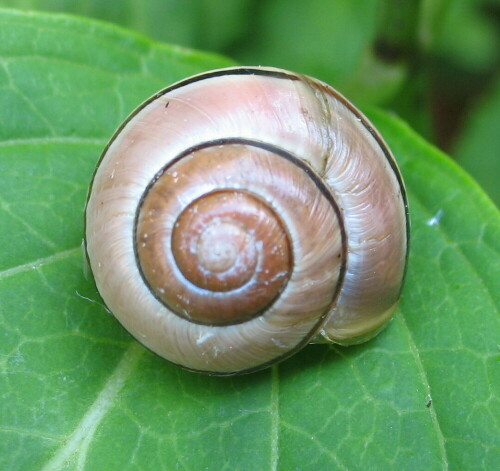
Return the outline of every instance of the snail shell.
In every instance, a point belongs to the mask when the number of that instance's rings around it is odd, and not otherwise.
[[[135,337],[160,356],[189,369],[217,374],[231,374],[259,369],[287,357],[312,340],[350,344],[366,340],[377,333],[391,317],[400,295],[407,255],[408,221],[404,187],[396,163],[377,131],[357,109],[331,87],[312,78],[273,68],[228,68],[191,77],[160,92],[138,108],[117,131],[104,152],[94,176],[86,208],[86,249],[98,290],[110,310]]]

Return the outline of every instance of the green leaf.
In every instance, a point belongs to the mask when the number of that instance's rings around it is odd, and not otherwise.
[[[0,6],[5,7],[82,15],[119,24],[159,40],[190,47],[203,47],[208,50],[220,51],[241,39],[248,21],[248,13],[251,0],[231,0],[231,2],[214,2],[210,0],[105,0],[81,0],[77,2],[73,0],[0,0]]]
[[[217,378],[191,373],[165,362],[136,343],[104,309],[91,280],[85,279],[80,246],[83,232],[83,209],[87,186],[102,148],[122,119],[145,98],[175,80],[198,71],[231,64],[222,58],[169,47],[103,24],[64,17],[2,11],[0,15],[0,294],[0,470],[126,470],[130,469],[185,470],[363,469],[378,470],[494,469],[499,460],[499,326],[500,217],[497,209],[466,174],[396,119],[376,110],[369,114],[395,152],[407,183],[412,217],[412,249],[401,309],[385,331],[365,345],[347,348],[313,345],[276,367],[243,377]]]

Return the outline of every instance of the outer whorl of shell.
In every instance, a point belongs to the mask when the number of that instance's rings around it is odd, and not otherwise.
[[[231,68],[195,76],[158,93],[130,116],[108,145],[95,174],[86,211],[86,248],[98,289],[111,311],[133,335],[155,352],[173,362],[194,370],[223,374],[255,370],[290,355],[314,337],[346,344],[367,338],[383,326],[396,306],[404,273],[407,248],[406,204],[401,180],[392,156],[375,130],[355,108],[331,88],[315,80],[277,69],[257,68]]]

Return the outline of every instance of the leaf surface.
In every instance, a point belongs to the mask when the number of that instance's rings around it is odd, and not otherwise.
[[[229,470],[354,469],[389,470],[492,469],[499,460],[499,391],[498,343],[500,328],[498,309],[500,218],[498,211],[467,175],[398,120],[376,109],[368,114],[392,147],[407,182],[412,220],[412,252],[400,310],[386,330],[365,345],[347,348],[311,345],[292,358],[268,370],[242,377],[216,378],[191,373],[171,365],[144,349],[105,311],[91,280],[84,276],[82,251],[83,209],[88,183],[101,151],[114,130],[136,105],[171,82],[200,71],[232,64],[227,59],[162,45],[110,26],[68,17],[0,12],[0,328],[0,470],[137,470]]]

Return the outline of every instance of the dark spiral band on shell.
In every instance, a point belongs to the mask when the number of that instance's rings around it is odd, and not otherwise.
[[[242,190],[230,178],[227,186],[218,186],[210,191],[203,192],[190,201],[177,217],[172,231],[166,231],[162,235],[154,234],[154,239],[168,239],[159,247],[166,246],[160,256],[157,249],[149,243],[148,236],[157,226],[164,227],[159,214],[160,210],[146,204],[152,192],[171,170],[175,177],[168,180],[173,188],[183,173],[182,166],[191,157],[194,163],[202,151],[213,152],[222,164],[228,157],[221,155],[229,149],[243,152],[261,150],[273,157],[275,166],[283,159],[299,170],[299,175],[311,182],[331,206],[339,223],[341,251],[338,255],[340,262],[338,280],[331,294],[332,304],[340,289],[345,271],[347,244],[345,229],[341,222],[340,210],[331,193],[314,171],[303,161],[277,146],[253,140],[237,138],[225,138],[201,143],[182,152],[157,173],[146,188],[136,211],[134,226],[134,248],[137,264],[144,282],[154,297],[173,312],[191,322],[208,325],[232,325],[248,321],[265,313],[283,292],[294,269],[294,243],[285,224],[267,201],[257,194]],[[250,273],[236,272],[242,278],[241,282],[233,277],[223,285],[219,278],[231,271],[234,263],[232,258],[220,275],[192,265],[200,261],[198,251],[194,256],[190,255],[191,239],[198,242],[212,228],[235,229],[233,224],[217,222],[211,225],[211,218],[198,213],[198,207],[206,201],[213,201],[218,205],[217,212],[226,197],[230,199],[238,198],[237,209],[241,213],[247,201],[257,203],[258,211],[268,213],[263,220],[266,225],[257,240],[262,248],[258,254],[265,269],[256,265],[242,267]],[[195,206],[194,220],[201,218],[205,232],[201,235],[190,234],[197,223],[183,224],[191,206]],[[153,199],[164,201],[174,197],[169,191],[175,192],[175,198],[183,198],[182,191],[168,187]],[[183,238],[178,233],[184,234],[190,242],[180,246],[175,240]],[[159,258],[177,266],[163,269]],[[281,241],[272,254],[267,253],[277,239]],[[250,226],[243,226],[243,232],[259,230]],[[176,231],[179,221],[185,226],[183,231]],[[212,169],[204,167],[209,181]],[[227,258],[218,256],[217,263],[224,263]],[[249,245],[254,253],[255,240]],[[173,253],[174,257],[168,258],[169,252]],[[217,233],[219,240],[224,234]],[[149,216],[152,222],[145,223]],[[154,216],[143,215],[154,212]],[[248,159],[248,154],[241,157]]]

